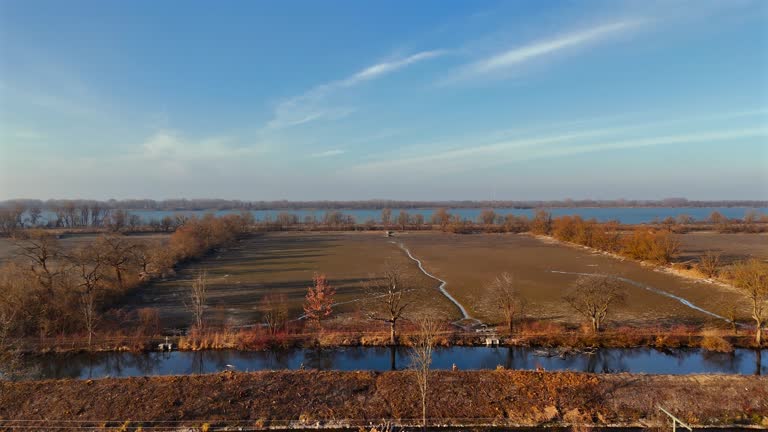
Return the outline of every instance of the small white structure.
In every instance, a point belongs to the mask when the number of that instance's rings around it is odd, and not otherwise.
[[[500,342],[499,338],[495,335],[488,335],[490,336],[486,337],[485,342],[486,346],[499,346]]]
[[[165,338],[165,342],[158,345],[158,349],[161,351],[172,351],[173,347],[173,344],[169,342],[169,338],[167,335]]]
[[[387,230],[386,232],[385,230],[385,237],[392,237],[393,235],[392,231]]]

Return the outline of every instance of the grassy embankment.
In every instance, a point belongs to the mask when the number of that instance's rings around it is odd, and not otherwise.
[[[227,373],[212,375],[90,380],[76,381],[0,382],[0,428],[12,429],[12,420],[32,420],[23,425],[55,430],[77,420],[79,426],[123,427],[127,430],[157,425],[200,428],[207,423],[211,430],[226,426],[257,427],[356,427],[383,423],[386,418],[399,425],[418,425],[420,416],[419,392],[412,372],[340,372],[296,371],[292,372]],[[661,419],[656,406],[661,405],[685,421],[699,425],[768,425],[768,377],[693,375],[689,376],[529,372],[498,370],[477,372],[432,372],[428,396],[428,417],[433,425],[508,426],[552,427],[557,426],[638,426],[658,423]]]

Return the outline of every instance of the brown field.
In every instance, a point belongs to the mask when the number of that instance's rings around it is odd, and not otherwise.
[[[261,319],[260,303],[266,294],[284,294],[288,300],[291,318],[298,318],[302,313],[301,304],[315,272],[325,273],[336,290],[337,312],[345,319],[357,315],[362,321],[371,303],[360,299],[365,295],[363,285],[382,269],[386,261],[405,265],[419,289],[410,296],[413,303],[408,310],[411,314],[427,311],[437,313],[445,318],[456,317],[455,308],[436,291],[437,282],[420,274],[416,266],[401,249],[381,233],[336,232],[332,233],[306,233],[286,232],[255,235],[199,261],[181,266],[177,276],[172,279],[155,282],[136,290],[126,301],[126,308],[153,307],[159,310],[164,326],[187,326],[191,321],[191,315],[183,305],[192,279],[202,268],[207,271],[209,282],[207,320],[212,323],[238,326],[256,323]]]
[[[678,261],[697,261],[699,257],[708,251],[719,252],[724,263],[730,263],[752,257],[768,260],[768,233],[758,233],[752,234],[738,233],[693,232],[676,236],[681,244],[681,252]]]
[[[498,309],[486,286],[497,275],[505,271],[513,274],[519,283],[521,295],[528,301],[527,316],[536,319],[550,319],[574,323],[579,320],[561,298],[579,275],[552,273],[556,271],[579,273],[598,273],[619,276],[649,287],[662,290],[684,298],[705,309],[723,315],[728,302],[738,302],[746,319],[746,305],[737,293],[716,285],[684,278],[658,271],[629,260],[621,260],[585,249],[543,240],[527,235],[501,234],[456,235],[430,232],[404,234],[398,238],[423,262],[427,271],[447,281],[447,289],[477,318],[491,322],[499,322]],[[613,321],[622,324],[674,324],[719,321],[686,306],[676,300],[628,283],[623,283],[628,297],[625,304],[616,308]]]
[[[355,430],[390,418],[403,425],[419,424],[420,402],[415,377],[409,372],[280,371],[115,379],[0,382],[0,429],[68,430],[75,420],[79,428],[126,430],[161,425],[174,430],[198,429],[206,422],[212,429],[244,427],[292,426],[292,430],[305,430],[300,426],[343,427]],[[734,424],[768,425],[768,377],[721,375],[657,375],[558,373],[498,370],[494,371],[440,371],[431,373],[427,401],[430,424],[462,426],[527,426],[545,429],[569,424],[586,425],[606,426],[666,425],[656,430],[669,430],[669,421],[658,414],[657,404],[661,404],[684,421],[697,425],[721,425],[725,429]]]
[[[395,243],[401,243],[423,262],[426,270],[447,281],[447,290],[457,298],[473,316],[489,323],[500,322],[499,310],[486,286],[495,276],[504,271],[513,273],[519,282],[521,293],[528,303],[526,314],[531,318],[577,323],[578,319],[561,299],[578,275],[555,273],[551,271],[611,274],[682,297],[709,311],[723,315],[731,301],[740,304],[746,319],[746,306],[735,292],[717,285],[664,273],[628,260],[624,261],[578,247],[540,240],[528,235],[498,234],[457,235],[434,232],[397,233],[391,240],[379,232],[287,232],[259,234],[196,262],[182,265],[176,277],[140,287],[124,300],[126,311],[151,306],[159,310],[165,327],[184,327],[192,319],[183,304],[191,280],[200,269],[207,269],[210,286],[208,320],[216,324],[247,325],[261,320],[260,301],[269,293],[285,294],[288,298],[291,319],[302,315],[301,304],[314,272],[325,272],[337,290],[337,314],[341,320],[352,319],[363,322],[372,304],[364,299],[363,284],[381,270],[386,260],[406,265],[420,289],[410,295],[409,315],[434,311],[447,320],[460,318],[457,309],[436,290],[437,282],[420,274],[416,266]],[[639,325],[685,323],[720,322],[673,299],[626,282],[627,300],[613,315],[614,323]],[[725,262],[752,256],[768,258],[767,234],[724,234],[704,232],[679,235],[683,249],[679,261],[692,260],[706,250],[721,251]],[[63,235],[61,241],[66,250],[95,241],[96,234]],[[0,239],[0,262],[11,257],[13,246],[8,239]],[[166,234],[133,235],[141,239],[167,239]]]

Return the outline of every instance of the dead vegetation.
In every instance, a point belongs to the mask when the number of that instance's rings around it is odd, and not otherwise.
[[[47,430],[55,430],[56,423],[45,423],[46,419],[104,422],[115,427],[129,420],[134,427],[151,425],[150,420],[199,427],[204,422],[214,426],[282,426],[289,425],[357,426],[389,420],[393,423],[416,425],[421,422],[420,394],[411,372],[340,372],[296,371],[292,372],[229,373],[210,375],[74,381],[0,382],[0,416],[6,428],[12,419],[39,420],[32,424]],[[455,425],[517,425],[530,426],[579,424],[598,425],[634,425],[654,418],[655,405],[660,403],[684,420],[696,424],[760,424],[768,417],[768,378],[717,375],[659,376],[620,374],[596,375],[588,374],[509,371],[501,370],[480,372],[446,371],[430,372],[428,424]]]

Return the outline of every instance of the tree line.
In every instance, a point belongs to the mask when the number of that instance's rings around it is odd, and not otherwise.
[[[492,208],[485,208],[476,219],[472,220],[450,212],[448,207],[438,207],[428,218],[420,212],[410,212],[404,207],[394,214],[391,207],[383,207],[379,219],[370,218],[364,221],[357,220],[354,216],[339,210],[329,209],[320,217],[313,214],[302,217],[289,211],[282,211],[273,216],[269,215],[257,224],[261,230],[326,229],[349,230],[399,229],[404,230],[437,229],[457,233],[467,233],[479,231],[504,232],[522,232],[537,229],[533,226],[541,210],[535,214],[534,220],[525,216],[499,214]],[[186,222],[192,216],[184,213],[176,213],[144,220],[140,215],[108,203],[93,201],[56,201],[44,207],[17,202],[12,205],[0,206],[0,235],[9,235],[16,230],[28,228],[89,229],[113,232],[133,232],[140,231],[171,232]],[[688,215],[682,214],[674,218],[657,219],[646,225],[658,226],[673,232],[684,232],[691,229],[715,229],[721,232],[768,232],[768,216],[749,209],[742,219],[730,219],[715,210],[705,221],[698,222]],[[250,210],[242,209],[239,215],[256,223]]]
[[[52,211],[58,208],[72,206],[81,207],[85,205],[113,209],[139,210],[189,211],[212,210],[284,210],[325,209],[333,210],[354,209],[377,209],[392,208],[417,209],[445,207],[450,208],[509,208],[532,209],[538,208],[623,207],[768,207],[768,201],[760,200],[689,200],[685,198],[667,198],[659,200],[640,200],[622,199],[606,200],[578,199],[548,200],[389,200],[383,199],[361,200],[326,200],[304,201],[273,200],[269,201],[226,200],[222,199],[175,199],[159,200],[145,199],[109,200],[55,199],[44,200],[20,199],[0,201],[0,208],[11,208],[18,206]]]
[[[172,275],[174,266],[182,262],[199,258],[213,250],[232,243],[251,229],[250,221],[237,215],[218,217],[207,215],[201,218],[189,218],[165,240],[141,240],[139,236],[128,236],[117,233],[106,233],[87,243],[71,248],[63,247],[59,238],[46,230],[27,230],[14,232],[12,258],[0,267],[0,318],[3,330],[0,341],[8,344],[12,337],[38,336],[43,337],[71,334],[84,334],[90,340],[112,304],[138,285],[153,279]],[[156,321],[149,310],[139,311],[136,318],[146,322]]]

